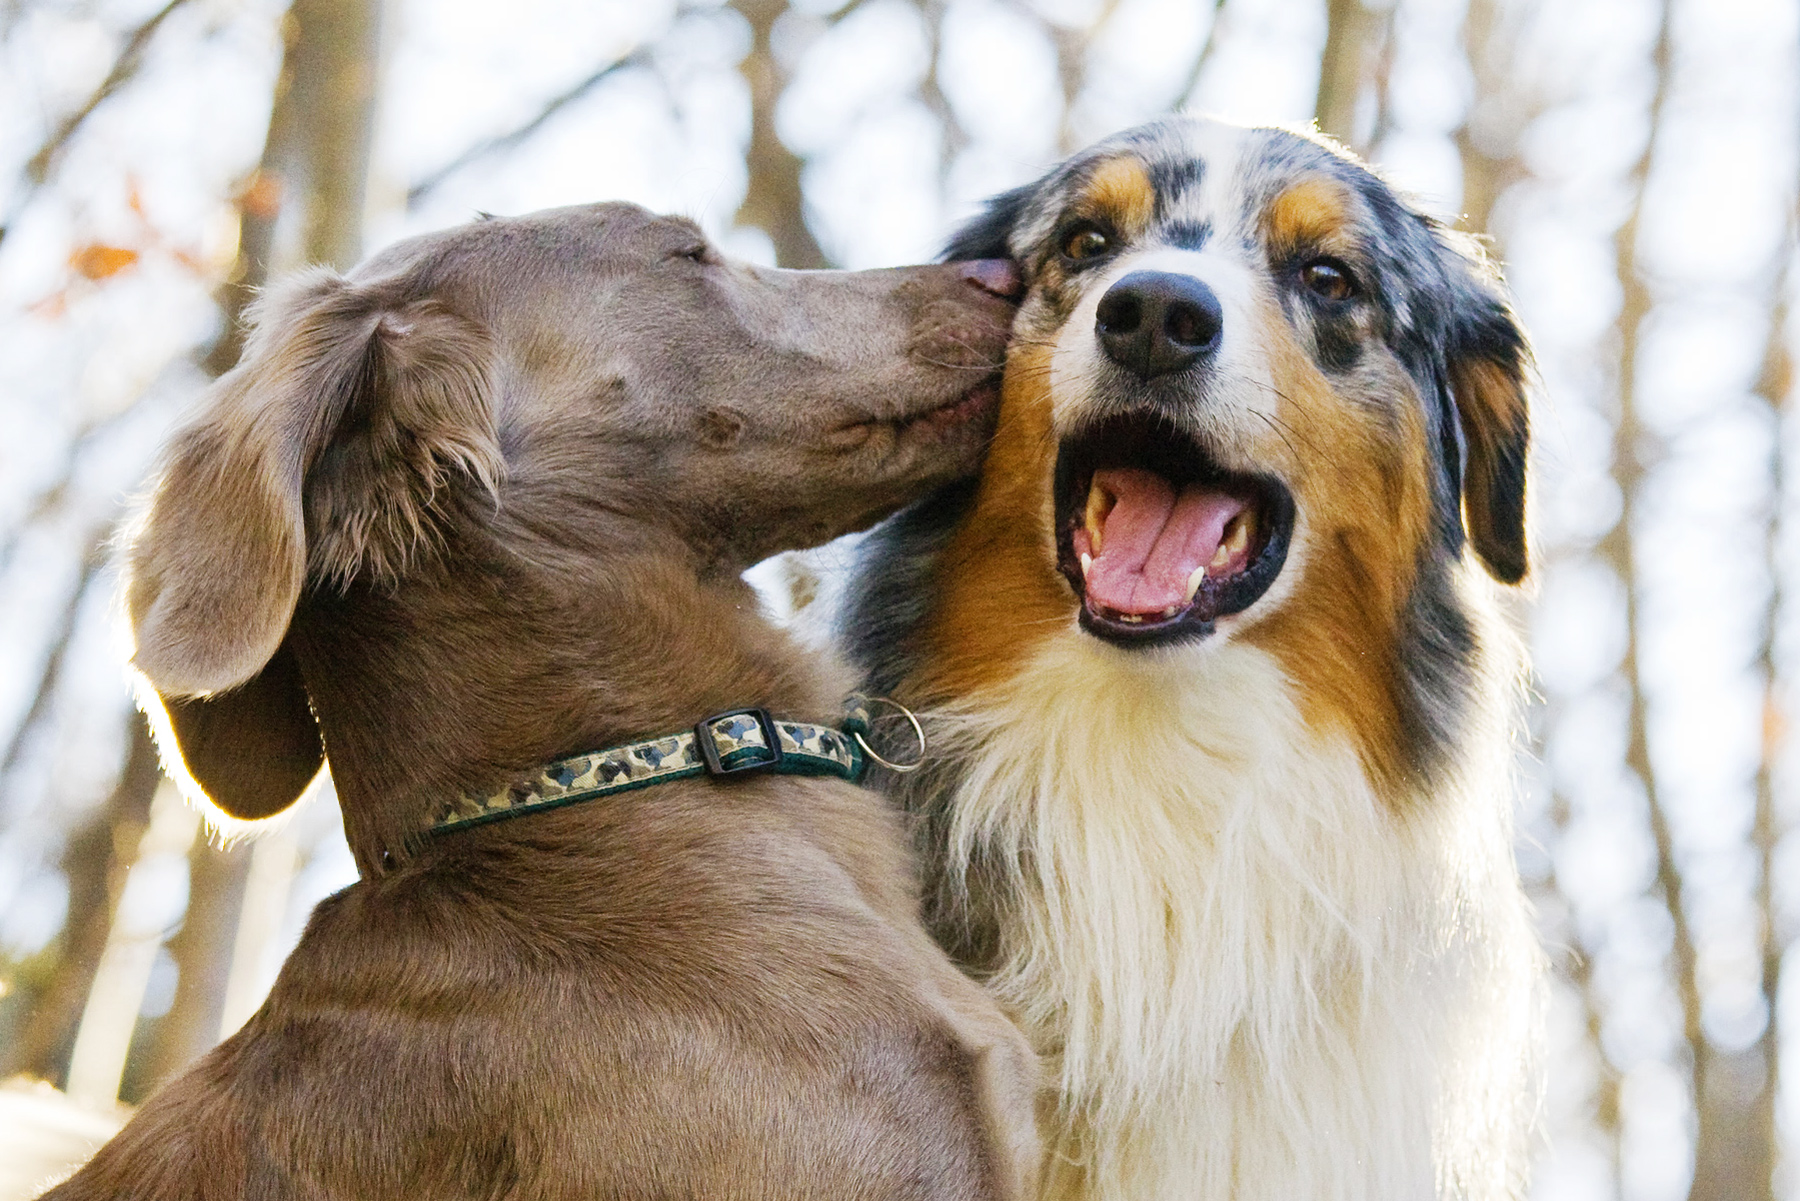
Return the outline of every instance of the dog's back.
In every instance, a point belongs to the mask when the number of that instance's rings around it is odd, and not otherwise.
[[[832,783],[800,780],[751,784],[721,805],[714,785],[667,785],[668,795],[601,814],[572,809],[535,819],[528,839],[480,838],[323,902],[261,1013],[187,1077],[160,1095],[56,1197],[642,1197],[957,1198],[1014,1194],[996,1115],[1017,1102],[991,1094],[990,1080],[1028,1095],[1030,1080],[996,1078],[986,1053],[1006,1059],[1012,1048],[969,1039],[983,1018],[907,925],[911,883],[896,867],[900,841],[889,819]],[[544,846],[605,846],[604,853],[556,861]]]

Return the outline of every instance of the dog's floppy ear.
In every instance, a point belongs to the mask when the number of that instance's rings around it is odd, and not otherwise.
[[[1002,259],[1014,257],[1009,242],[1014,228],[1035,194],[1038,185],[1032,184],[1010,190],[989,200],[982,213],[966,224],[953,235],[942,257],[951,262],[984,259]]]
[[[189,781],[222,811],[239,820],[253,820],[277,814],[298,798],[318,772],[325,755],[294,654],[284,643],[256,675],[229,691],[188,698],[150,693],[141,697],[172,770],[179,755],[178,780]]]
[[[491,492],[499,469],[490,342],[480,327],[428,302],[398,303],[325,271],[305,276],[266,305],[242,363],[213,386],[197,420],[173,440],[127,551],[126,606],[135,638],[134,664],[163,701],[180,758],[208,797],[234,818],[267,817],[295,800],[323,758],[298,670],[283,645],[294,610],[307,584],[343,587],[362,577],[392,583],[438,535],[436,520],[452,472],[472,477]]]
[[[1452,318],[1447,357],[1449,382],[1466,452],[1462,473],[1462,509],[1466,532],[1477,555],[1495,579],[1507,584],[1519,583],[1528,571],[1525,507],[1529,427],[1527,386],[1531,360],[1523,332],[1508,304],[1487,283],[1464,279]]]

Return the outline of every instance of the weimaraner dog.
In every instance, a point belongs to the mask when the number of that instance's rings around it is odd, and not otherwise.
[[[90,1164],[49,1195],[61,1199],[1011,1198],[1031,1189],[1035,1063],[1019,1034],[923,933],[903,832],[877,798],[854,785],[862,727],[841,725],[842,682],[766,621],[739,573],[751,562],[862,527],[975,466],[988,437],[1016,282],[1004,262],[817,274],[761,269],[721,258],[692,223],[613,203],[482,222],[399,244],[349,275],[307,274],[267,302],[243,364],[218,383],[168,453],[126,555],[136,662],[166,719],[164,745],[224,811],[250,819],[281,811],[328,757],[362,880],[321,904],[263,1008],[233,1037],[156,1095]]]

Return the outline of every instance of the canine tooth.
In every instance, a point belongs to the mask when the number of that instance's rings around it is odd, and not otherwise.
[[[1091,483],[1084,510],[1084,525],[1089,535],[1093,552],[1097,554],[1102,552],[1103,527],[1104,521],[1115,500],[1096,482]]]
[[[1227,565],[1233,556],[1248,546],[1250,534],[1248,517],[1241,516],[1232,520],[1228,526],[1226,536],[1216,551],[1209,565],[1215,568],[1221,568]]]
[[[1184,603],[1191,604],[1197,594],[1199,588],[1206,576],[1207,569],[1204,564],[1194,570],[1190,575],[1186,585]]]
[[[1079,554],[1079,561],[1082,574],[1084,579],[1088,576],[1093,562],[1092,556],[1085,552]]]
[[[1180,612],[1182,606],[1178,605],[1173,605],[1166,608],[1159,613],[1159,617],[1166,619],[1174,616]]]

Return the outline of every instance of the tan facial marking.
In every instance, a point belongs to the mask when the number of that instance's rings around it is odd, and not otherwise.
[[[962,696],[1011,678],[1043,640],[1071,623],[1077,603],[1055,568],[1051,479],[1056,450],[1051,420],[1050,346],[1017,348],[1008,359],[998,428],[986,462],[974,507],[936,567],[937,613],[926,625],[931,637],[926,675],[908,701]]]
[[[1127,237],[1137,236],[1148,228],[1154,216],[1155,200],[1154,188],[1144,164],[1134,157],[1124,156],[1104,162],[1093,172],[1081,194],[1080,209],[1110,221],[1121,234]]]
[[[1404,417],[1399,431],[1336,393],[1296,340],[1272,303],[1259,316],[1280,403],[1278,421],[1295,432],[1286,444],[1272,438],[1267,460],[1283,463],[1309,533],[1305,556],[1292,594],[1243,636],[1277,658],[1294,685],[1304,716],[1311,727],[1348,734],[1370,776],[1387,796],[1408,796],[1410,765],[1402,722],[1406,685],[1399,655],[1400,625],[1415,574],[1418,551],[1430,534],[1431,500],[1426,472],[1426,432],[1418,405],[1399,405]]]
[[[1328,179],[1312,178],[1293,185],[1276,197],[1264,212],[1264,234],[1271,246],[1286,249],[1308,246],[1327,248],[1344,241],[1352,221],[1350,198],[1342,185]]]

